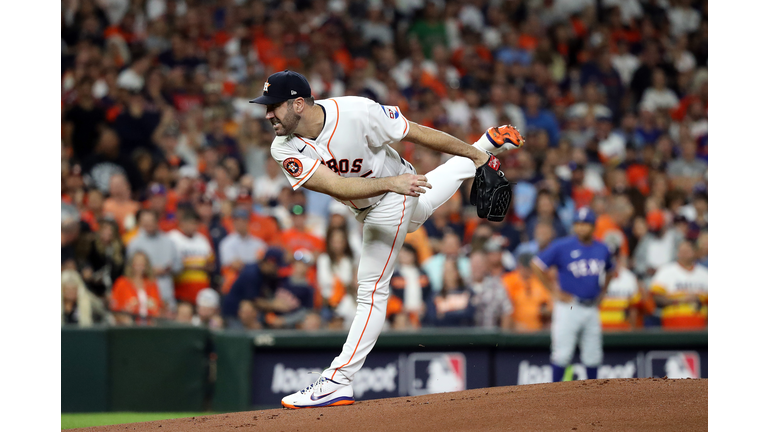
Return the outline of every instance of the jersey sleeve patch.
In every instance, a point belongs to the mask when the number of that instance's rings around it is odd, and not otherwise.
[[[283,160],[283,168],[291,175],[296,178],[300,177],[303,172],[303,166],[300,160],[296,158],[290,157]]]

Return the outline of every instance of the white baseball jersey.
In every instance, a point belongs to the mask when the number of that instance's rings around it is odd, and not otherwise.
[[[683,267],[677,262],[673,262],[659,268],[652,280],[651,284],[653,292],[668,294],[678,294],[683,293],[694,294],[705,294],[708,290],[708,272],[706,268],[697,263],[692,270],[688,270]]]
[[[357,97],[341,97],[316,101],[324,110],[325,118],[323,129],[315,140],[295,135],[276,137],[271,146],[272,157],[279,163],[294,190],[306,182],[322,164],[343,177],[360,177],[371,178],[397,176],[412,167],[389,145],[403,139],[409,131],[409,122],[396,106],[383,106],[367,98]],[[381,196],[342,202],[350,207],[359,209],[367,207],[381,200]]]

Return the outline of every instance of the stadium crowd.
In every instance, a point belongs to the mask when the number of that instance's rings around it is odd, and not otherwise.
[[[514,181],[514,201],[507,220],[497,223],[478,219],[468,199],[469,182],[406,242],[392,281],[387,315],[390,329],[436,326],[485,326],[529,332],[548,328],[553,298],[530,270],[532,256],[558,238],[569,235],[576,209],[589,205],[598,216],[594,233],[614,251],[619,272],[600,308],[604,328],[625,329],[652,326],[675,328],[707,326],[707,3],[684,0],[281,0],[63,0],[62,5],[62,147],[61,184],[62,324],[150,325],[171,320],[216,328],[338,328],[349,326],[355,313],[356,268],[361,246],[360,227],[343,204],[308,190],[293,191],[268,151],[274,135],[261,106],[247,103],[259,94],[270,73],[290,68],[307,76],[316,99],[355,95],[398,106],[409,120],[444,131],[472,144],[491,126],[512,123],[527,137],[524,148],[501,155],[505,174]],[[441,163],[445,156],[402,141],[395,149],[423,174]],[[695,288],[679,291],[688,280],[704,281]]]

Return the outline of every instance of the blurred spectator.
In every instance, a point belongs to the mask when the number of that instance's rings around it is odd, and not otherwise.
[[[437,293],[443,291],[444,270],[447,259],[454,260],[462,279],[469,279],[471,272],[469,263],[469,259],[465,256],[460,255],[461,241],[457,234],[448,231],[443,237],[440,249],[440,253],[434,255],[423,264],[422,268],[429,277],[433,292]]]
[[[445,22],[441,19],[442,3],[430,0],[425,3],[422,18],[417,20],[409,30],[409,35],[414,35],[423,48],[423,53],[426,58],[431,58],[432,50],[435,45],[447,45],[447,36]]]
[[[257,330],[262,328],[259,318],[258,312],[255,307],[252,301],[248,300],[242,300],[239,305],[237,315],[238,320],[232,320],[228,328],[232,329],[249,330]]]
[[[290,183],[282,172],[280,166],[272,159],[266,161],[264,174],[254,179],[253,186],[253,195],[258,203],[264,206],[272,206],[276,201],[281,190],[285,187],[290,187]]]
[[[522,254],[534,254],[534,255],[543,250],[548,246],[555,237],[555,233],[551,223],[544,221],[538,221],[535,226],[533,238],[529,241],[521,244],[516,248],[514,253],[518,261]]]
[[[662,327],[666,329],[698,329],[707,327],[708,283],[708,276],[706,268],[696,263],[696,249],[693,243],[685,239],[680,245],[677,254],[677,261],[661,266],[654,276],[650,287],[655,301],[661,311],[661,317]]]
[[[88,191],[86,199],[85,208],[80,215],[82,220],[89,224],[91,231],[95,232],[99,230],[99,225],[98,221],[104,217],[103,209],[104,199],[102,192],[98,189],[92,189]]]
[[[326,239],[327,251],[319,255],[317,262],[317,283],[324,303],[334,309],[350,289],[352,284],[355,283],[357,269],[354,263],[354,258],[347,238],[346,229],[338,228],[328,229]]]
[[[670,29],[673,36],[679,36],[696,31],[699,27],[701,16],[699,12],[691,6],[691,0],[681,0],[667,10],[667,17],[671,27]]]
[[[200,326],[211,329],[220,329],[224,327],[224,322],[219,312],[219,294],[214,290],[210,288],[206,288],[198,291],[196,298],[196,313],[191,320],[191,325]]]
[[[646,283],[649,282],[659,268],[664,265],[674,261],[677,247],[683,236],[674,230],[667,228],[667,224],[664,213],[660,210],[653,210],[648,213],[646,217],[646,224],[648,231],[639,241],[633,255],[634,267],[635,273],[641,276]]]
[[[451,221],[451,209],[449,204],[447,203],[437,208],[432,215],[423,225],[429,238],[434,242],[439,241],[447,231],[455,233],[460,238],[464,238],[465,231],[465,227],[463,222],[456,223]]]
[[[707,171],[707,164],[696,157],[696,143],[692,140],[688,140],[681,143],[681,156],[670,162],[667,168],[667,174],[671,181],[673,187],[681,189],[687,193],[691,192],[696,184],[702,181]]]
[[[113,174],[109,181],[109,198],[105,199],[103,211],[105,215],[112,217],[117,223],[121,234],[133,228],[136,222],[134,217],[140,208],[140,204],[132,199],[130,185],[124,175],[120,174]]]
[[[486,252],[478,250],[469,255],[472,274],[472,281],[473,303],[475,307],[475,325],[480,327],[491,328],[497,327],[507,329],[512,327],[511,315],[513,310],[510,300],[500,277],[489,274],[488,257]]]
[[[525,104],[524,108],[527,133],[529,134],[533,133],[534,129],[541,129],[546,130],[550,143],[558,143],[560,138],[559,127],[557,121],[552,113],[542,107],[541,97],[536,88],[526,87]]]
[[[424,324],[430,325],[434,319],[434,305],[432,301],[433,294],[426,274],[418,267],[416,251],[414,247],[405,243],[398,256],[398,262],[393,275],[390,287],[391,291],[387,308],[387,317],[391,323],[393,329],[419,328]]]
[[[292,269],[290,276],[280,281],[273,297],[258,296],[255,301],[257,308],[266,313],[265,320],[268,326],[274,328],[294,328],[305,320],[314,308],[315,296],[316,291],[308,279],[308,273],[313,263],[313,259],[310,251],[301,249],[293,253]]]
[[[629,244],[624,230],[632,219],[634,209],[628,199],[625,195],[617,195],[612,198],[608,204],[607,212],[599,216],[596,221],[594,233],[594,237],[599,240],[605,240],[607,236],[615,235],[621,239],[620,250],[621,255],[626,257],[629,256]]]
[[[502,280],[512,304],[511,328],[518,332],[538,331],[544,329],[548,324],[551,318],[552,308],[552,299],[551,295],[538,278],[534,277],[530,267],[533,254],[525,252],[518,257],[518,266],[515,271],[507,274]]]
[[[280,240],[280,244],[284,247],[286,251],[293,253],[301,249],[306,249],[315,254],[319,254],[325,251],[326,246],[324,240],[311,233],[307,227],[307,216],[305,212],[305,208],[299,204],[291,206],[291,214],[292,228],[283,231]]]
[[[127,253],[129,260],[139,251],[146,254],[153,266],[152,270],[162,299],[165,306],[172,311],[176,309],[176,304],[173,279],[174,275],[182,269],[182,259],[173,240],[159,229],[156,213],[150,210],[141,210],[138,217],[139,229],[137,236],[128,244]]]
[[[278,280],[278,269],[282,266],[284,253],[280,248],[273,247],[268,249],[261,261],[253,264],[245,265],[230,290],[226,295],[222,303],[222,313],[225,318],[232,318],[236,317],[240,301],[245,300],[254,300],[258,297],[262,297],[269,298],[274,294]]]
[[[666,76],[664,70],[657,68],[652,71],[652,86],[646,89],[643,94],[640,104],[640,108],[653,112],[662,109],[668,110],[676,107],[679,101],[674,92],[666,86]]]
[[[434,299],[436,311],[436,325],[443,327],[470,326],[474,325],[475,315],[475,308],[471,301],[472,293],[471,289],[467,287],[458,269],[456,258],[449,258],[444,260],[444,266],[441,274],[442,278],[441,289]]]
[[[114,281],[123,274],[123,270],[125,263],[125,252],[119,236],[117,224],[110,220],[104,219],[99,222],[99,231],[85,236],[82,245],[77,252],[79,264],[84,280],[92,292],[99,296],[103,296],[108,293]]]
[[[110,309],[115,313],[117,324],[130,324],[134,322],[144,324],[151,322],[150,318],[156,318],[160,316],[163,305],[157,285],[153,278],[151,263],[145,253],[137,252],[130,259],[124,275],[117,279],[113,287],[110,302]]]
[[[529,239],[535,239],[534,231],[536,226],[541,223],[549,224],[554,230],[556,238],[564,237],[568,234],[560,219],[555,207],[554,200],[550,193],[546,191],[541,191],[537,194],[535,211],[526,218],[526,234]]]
[[[507,242],[505,238],[500,235],[494,235],[486,241],[482,250],[486,253],[488,272],[489,275],[500,278],[501,276],[514,268],[516,264],[515,259],[512,253],[504,247]]]
[[[83,281],[79,274],[73,270],[64,270],[61,275],[61,290],[62,302],[61,315],[62,325],[76,325],[80,327],[89,327],[96,323],[106,322],[108,318],[108,313],[103,301],[87,290]]]
[[[191,325],[194,315],[194,306],[187,302],[179,302],[177,306],[176,318],[176,322],[187,324]]]
[[[235,201],[235,208],[232,210],[241,210],[247,212],[249,216],[248,221],[248,230],[251,235],[261,240],[270,245],[278,243],[281,233],[278,225],[273,218],[258,213],[252,210],[253,204],[250,192],[242,187]],[[229,233],[236,231],[232,217],[224,216],[221,222]]]
[[[200,218],[195,212],[187,210],[183,212],[179,220],[179,228],[169,233],[169,237],[174,243],[181,258],[181,269],[175,278],[175,296],[178,301],[184,301],[195,304],[198,292],[210,286],[210,278],[208,272],[212,270],[214,265],[213,251],[208,239],[198,232]]]
[[[175,203],[170,202],[168,193],[165,186],[159,183],[152,183],[148,189],[148,198],[143,207],[154,212],[158,220],[158,226],[161,231],[167,232],[177,228],[178,224],[176,217]]]
[[[601,97],[600,90],[597,84],[589,81],[583,89],[584,94],[583,98],[583,102],[575,103],[569,107],[567,113],[568,117],[582,119],[589,115],[594,118],[610,118],[613,114],[611,110],[606,106],[600,103]]]
[[[219,246],[219,256],[221,267],[221,272],[224,280],[222,286],[222,293],[226,295],[244,266],[255,263],[258,257],[262,255],[266,252],[267,246],[265,242],[260,239],[253,236],[249,233],[249,225],[250,215],[248,211],[240,208],[233,211],[232,218],[234,230],[222,240]]]
[[[620,239],[612,236],[606,243],[613,256],[615,264],[615,273],[608,286],[607,291],[599,306],[601,323],[603,330],[628,330],[636,328],[639,322],[640,308],[645,297],[645,293],[635,274],[627,268],[628,258],[620,255]]]
[[[708,268],[708,232],[705,231],[700,234],[697,240],[696,244],[698,253],[697,254],[697,263],[705,268]]]
[[[105,121],[105,111],[97,105],[92,94],[93,81],[89,78],[85,78],[77,85],[77,100],[75,105],[65,114],[63,126],[63,136],[64,142],[67,146],[72,148],[75,159],[82,161],[91,154],[94,150],[99,137],[99,129]]]
[[[622,39],[617,41],[617,51],[613,56],[611,61],[613,66],[619,74],[624,87],[628,87],[631,82],[633,73],[640,65],[640,61],[631,51],[630,53],[629,45],[626,40]]]

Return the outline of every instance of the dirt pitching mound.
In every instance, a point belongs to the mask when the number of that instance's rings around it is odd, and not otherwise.
[[[271,431],[416,431],[532,431],[611,431],[615,430],[656,431],[707,430],[708,381],[704,379],[675,380],[667,379],[604,379],[598,380],[491,388],[413,397],[405,397],[358,402],[350,406],[295,410],[280,409],[246,412],[81,429],[97,431],[236,431],[248,430]]]

